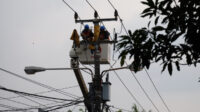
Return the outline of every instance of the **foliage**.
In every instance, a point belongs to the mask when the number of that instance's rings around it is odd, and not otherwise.
[[[119,111],[115,111],[118,112],[122,112],[122,110],[117,110]]]
[[[142,28],[135,31],[132,33],[130,30],[128,35],[124,35],[119,38],[121,38],[117,46],[117,50],[121,51],[119,57],[121,60],[121,65],[123,65],[125,60],[128,55],[130,58],[134,58],[133,64],[135,68],[144,67],[149,68],[152,62],[161,62],[163,68],[162,71],[163,71],[167,68],[171,76],[172,74],[173,66],[176,66],[177,70],[180,71],[180,65],[192,65],[196,66],[200,61],[200,48],[198,44],[200,43],[200,0],[146,0],[141,2],[148,7],[142,12],[141,17],[149,17],[150,19],[149,23],[146,28]],[[137,73],[137,69],[136,70]]]

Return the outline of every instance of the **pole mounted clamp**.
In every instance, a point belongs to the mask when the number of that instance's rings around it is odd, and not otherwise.
[[[71,68],[78,68],[79,64],[78,61],[78,57],[77,59],[73,58],[71,60]]]

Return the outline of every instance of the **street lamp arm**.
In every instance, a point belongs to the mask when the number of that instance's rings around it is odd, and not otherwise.
[[[101,73],[101,77],[102,77],[105,75],[103,74],[109,71],[119,70],[124,69],[128,69],[129,67],[127,65],[126,67],[114,68],[102,71]]]
[[[44,68],[47,70],[71,70],[78,69],[85,70],[83,69],[88,70],[90,71],[92,76],[93,76],[93,73],[91,69],[87,68]]]
[[[26,67],[25,67],[24,71],[28,74],[35,74],[36,72],[40,72],[48,70],[70,70],[79,69],[84,70],[85,69],[90,71],[91,73],[92,79],[94,75],[93,74],[92,70],[88,68],[47,68],[32,66],[28,66]]]

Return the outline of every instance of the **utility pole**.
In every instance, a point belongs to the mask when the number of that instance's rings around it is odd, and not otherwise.
[[[74,69],[74,72],[80,88],[84,98],[84,103],[86,107],[88,110],[88,112],[92,112],[91,109],[91,105],[90,105],[88,100],[89,98],[88,94],[88,90],[86,86],[85,82],[82,75],[80,71],[80,69]],[[77,58],[73,58],[72,60],[71,58],[71,67],[74,68],[79,68],[79,63]]]
[[[102,78],[100,72],[100,51],[98,49],[100,45],[100,43],[115,43],[111,41],[109,42],[101,41],[100,42],[98,38],[100,30],[99,27],[99,22],[108,21],[117,21],[117,18],[118,14],[116,10],[114,16],[116,17],[114,18],[110,18],[98,19],[98,13],[95,11],[94,15],[95,19],[79,20],[78,19],[78,15],[76,12],[74,16],[75,18],[75,22],[78,23],[93,22],[94,24],[94,39],[93,43],[95,48],[94,51],[94,58],[95,74],[93,80],[92,86],[94,90],[94,96],[91,96],[94,98],[90,98],[94,101],[90,101],[92,105],[90,110],[92,110],[92,112],[102,112],[102,102],[103,104],[102,97]]]

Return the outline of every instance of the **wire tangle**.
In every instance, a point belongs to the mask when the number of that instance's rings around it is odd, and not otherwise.
[[[46,88],[50,90],[52,90],[59,93],[72,98],[76,99],[79,97],[70,93],[65,92],[54,88],[50,86],[48,86],[44,84],[38,82],[27,78],[25,77],[23,77],[20,75],[12,72],[4,69],[2,68],[0,68],[0,70],[5,72],[9,74],[17,77],[25,80],[32,83],[40,86]]]

